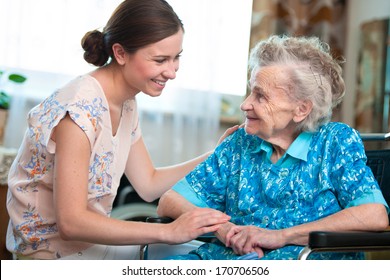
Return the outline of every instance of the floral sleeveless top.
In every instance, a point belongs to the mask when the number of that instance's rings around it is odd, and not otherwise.
[[[88,195],[88,206],[91,210],[103,215],[110,216],[114,199],[122,176],[124,171],[131,145],[141,137],[141,131],[138,125],[138,118],[136,101],[129,99],[124,103],[119,127],[115,136],[112,135],[111,122],[108,105],[104,92],[97,80],[88,74],[75,79],[54,93],[30,111],[28,117],[28,127],[17,156],[9,172],[7,206],[10,217],[7,235],[7,247],[12,253],[43,259],[54,259],[75,253],[92,245],[88,243],[61,240],[56,223],[53,201],[53,176],[56,144],[51,138],[53,131],[60,121],[68,114],[72,119],[85,133],[90,143],[91,151],[89,170]]]

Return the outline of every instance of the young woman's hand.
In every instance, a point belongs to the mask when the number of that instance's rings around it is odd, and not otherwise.
[[[166,238],[169,244],[175,244],[187,242],[192,240],[196,238],[201,235],[208,233],[217,231],[221,225],[229,221],[231,217],[217,210],[212,209],[208,208],[194,208],[196,209],[187,212],[183,214],[173,222],[167,225],[169,229]]]
[[[232,134],[240,128],[244,126],[244,124],[240,124],[242,125],[236,125],[227,129],[220,138],[218,142],[217,141],[217,146],[222,143],[225,138]]]

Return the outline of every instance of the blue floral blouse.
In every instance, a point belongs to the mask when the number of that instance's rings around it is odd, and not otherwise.
[[[198,206],[214,208],[224,212],[231,216],[231,222],[238,225],[252,225],[269,229],[283,229],[324,218],[345,208],[366,203],[379,203],[387,205],[371,170],[366,164],[366,157],[362,141],[357,131],[343,123],[330,123],[323,126],[315,133],[302,132],[280,160],[274,164],[269,160],[272,150],[270,144],[256,136],[246,134],[245,129],[240,129],[224,141],[207,160],[199,165],[173,188],[176,191]],[[203,245],[189,255],[174,257],[178,259],[235,259],[239,257],[229,248],[218,242]],[[287,246],[276,250],[265,251],[264,259],[296,259],[303,246]],[[358,259],[359,255],[352,253],[323,253],[312,255],[316,258],[335,259]]]

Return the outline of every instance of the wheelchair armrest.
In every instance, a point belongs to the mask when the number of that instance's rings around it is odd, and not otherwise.
[[[170,223],[174,221],[175,220],[169,217],[147,217],[146,220],[146,222],[151,223],[164,223],[162,224]]]
[[[360,231],[338,232],[317,231],[309,232],[309,239],[308,244],[300,253],[298,259],[305,260],[313,252],[334,252],[339,251],[350,252],[365,251],[388,250],[390,249],[390,231],[370,232]]]
[[[309,246],[312,248],[341,248],[358,247],[369,247],[390,246],[390,231],[372,232],[336,232],[314,231],[309,234]]]

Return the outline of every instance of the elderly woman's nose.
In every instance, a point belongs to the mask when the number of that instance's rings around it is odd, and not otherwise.
[[[246,111],[251,109],[253,108],[252,104],[250,100],[250,96],[246,98],[240,106],[240,108],[242,111]]]

